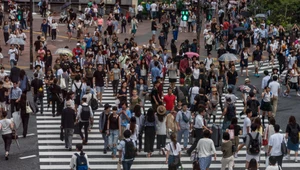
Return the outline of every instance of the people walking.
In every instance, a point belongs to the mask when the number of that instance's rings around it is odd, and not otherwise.
[[[20,108],[20,112],[23,128],[23,137],[26,138],[28,127],[29,119],[30,115],[31,114],[27,112],[26,107],[31,107],[31,106],[28,100],[27,99],[26,94],[22,94],[21,97],[20,102],[19,100]]]
[[[117,113],[117,107],[115,106],[113,107],[112,108],[112,112],[108,117],[107,128],[106,135],[108,136],[109,140],[108,147],[111,148],[112,152],[112,158],[115,159],[116,157],[117,149],[117,145],[118,139],[121,135],[121,121],[120,117]],[[106,150],[107,152],[107,148],[104,148],[104,152]]]
[[[234,162],[234,158],[233,153],[234,155],[233,144],[231,140],[230,142],[230,137],[229,133],[225,132],[223,134],[223,141],[221,147],[221,151],[222,149],[223,155],[221,161],[222,163],[221,170],[225,170],[228,164],[228,170],[233,170]]]
[[[14,111],[19,111],[19,102],[21,99],[22,91],[18,86],[18,82],[13,82],[13,86],[10,90],[9,97],[9,102],[11,106],[10,110],[11,112],[11,116]]]
[[[287,154],[285,158],[285,159],[289,160],[290,158],[290,151],[294,151],[295,152],[295,156],[294,160],[297,164],[298,160],[298,156],[299,144],[299,135],[300,127],[296,120],[295,116],[291,116],[290,115],[288,124],[286,128],[286,133],[285,138],[288,139],[287,144],[288,153]]]
[[[44,106],[43,102],[44,92],[44,87],[43,89],[44,84],[42,80],[38,78],[38,73],[34,73],[34,78],[31,82],[32,94],[33,94],[35,109],[35,113],[38,114],[39,112],[39,108],[37,103],[39,102],[40,104],[40,113],[43,114],[43,110]]]
[[[147,112],[146,116],[145,116],[143,125],[144,127],[145,135],[146,133],[145,137],[144,142],[145,140],[144,148],[144,152],[146,152],[148,158],[152,156],[152,154],[154,151],[153,146],[154,148],[155,132],[156,125],[155,118],[155,112],[151,107]]]
[[[67,101],[66,104],[66,108],[62,110],[61,124],[61,128],[65,131],[64,132],[65,148],[69,150],[70,152],[72,149],[72,142],[74,130],[74,125],[76,121],[76,115],[75,111],[72,107],[72,103],[71,101]]]
[[[276,161],[278,166],[282,167],[283,154],[281,150],[281,143],[282,143],[284,139],[283,135],[282,135],[279,133],[280,127],[277,123],[274,127],[275,133],[272,135],[270,137],[268,141],[268,155],[275,158]]]
[[[91,108],[86,102],[87,99],[86,98],[82,98],[82,102],[80,106],[79,104],[77,111],[77,115],[76,122],[80,123],[79,124],[79,134],[82,140],[82,144],[86,145],[88,141],[88,131],[90,123],[92,126],[93,122],[93,112]],[[83,137],[82,129],[84,126],[84,131],[85,135]]]
[[[108,147],[109,135],[107,135],[109,130],[107,125],[109,120],[108,120],[110,116],[111,113],[110,112],[111,104],[110,106],[107,102],[104,106],[104,111],[100,114],[99,121],[99,130],[102,135],[104,142],[104,146],[103,153],[106,154],[108,149]]]
[[[73,154],[71,159],[70,166],[71,170],[77,170],[79,167],[83,169],[87,169],[90,170],[90,166],[89,161],[87,154],[83,152],[83,145],[81,144],[76,144],[76,149],[77,153]]]
[[[12,131],[14,128],[14,123],[11,121],[12,120],[7,118],[7,113],[8,112],[4,111],[2,113],[2,120],[0,120],[0,127],[2,138],[4,142],[5,156],[5,160],[9,160],[8,159],[10,148],[12,141],[13,136],[12,135]]]
[[[119,163],[122,163],[123,169],[124,170],[130,170],[134,160],[135,156],[136,145],[134,141],[130,138],[131,134],[130,130],[125,130],[123,134],[123,135],[125,139],[120,141],[119,146],[118,144],[117,148],[119,152]]]
[[[188,109],[187,104],[186,102],[182,104],[182,110],[177,113],[176,117],[177,129],[178,127],[177,140],[180,144],[181,142],[182,137],[183,135],[184,142],[183,144],[185,152],[187,149],[188,141],[190,125],[191,117],[191,113]]]

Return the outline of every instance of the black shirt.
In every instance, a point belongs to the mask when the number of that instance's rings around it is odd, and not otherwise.
[[[93,77],[95,77],[95,82],[96,86],[103,87],[104,85],[104,79],[106,76],[106,74],[104,70],[101,71],[97,70],[96,72],[95,70]]]
[[[156,25],[157,27],[157,25],[155,21],[152,21],[151,25],[151,29],[152,31],[156,31],[157,29]]]
[[[163,25],[163,31],[167,33],[169,32],[170,25],[169,22],[164,22],[166,23],[163,23],[162,27]]]
[[[112,59],[108,58],[107,60],[107,64],[109,68],[110,71],[112,68],[114,68],[114,64],[117,63],[117,59]]]
[[[261,61],[262,56],[262,52],[260,50],[257,50],[253,51],[253,57],[254,59],[252,60],[257,61]]]
[[[154,96],[156,100],[159,104],[159,98],[158,94],[159,96],[158,89],[157,88],[153,88],[151,92],[151,103],[155,103],[155,100],[153,98]]]
[[[1,88],[0,89],[0,102],[4,102],[5,100],[5,92],[9,91],[5,88],[3,87]]]
[[[40,49],[41,45],[41,41],[39,40],[38,40],[34,42],[35,50],[36,52]]]
[[[238,75],[236,71],[233,72],[233,73],[230,71],[228,71],[227,74],[228,80],[228,84],[230,84],[235,85],[236,83],[236,79]]]
[[[70,62],[68,61],[61,61],[60,67],[63,69],[69,70],[70,66]]]
[[[32,86],[34,90],[34,94],[37,94],[38,93],[38,89],[42,87],[43,87],[43,81],[37,78],[35,78],[35,79],[31,81],[31,88]],[[50,79],[50,76],[49,77]]]

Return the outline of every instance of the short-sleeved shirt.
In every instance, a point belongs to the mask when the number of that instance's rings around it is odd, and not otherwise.
[[[246,147],[248,148],[250,143],[250,137],[249,135],[253,136],[252,137],[252,139],[255,139],[258,133],[258,139],[260,147],[262,143],[262,136],[257,132],[252,132],[250,133],[249,134],[248,136],[247,134],[246,143]],[[250,155],[254,155],[250,153],[248,149],[247,148],[247,154]]]
[[[171,142],[165,146],[165,148],[168,152],[169,150],[169,154],[172,155],[176,156],[179,155],[179,154],[181,150],[182,149],[180,144],[178,142],[176,145],[176,150],[173,143]]]
[[[236,79],[238,75],[236,71],[233,72],[233,73],[230,71],[227,72],[228,84],[230,84],[235,85],[236,83]]]
[[[279,133],[274,133],[276,134],[271,135],[268,141],[268,145],[271,146],[272,146],[272,148],[270,152],[271,156],[280,156],[282,155],[281,148],[281,144],[284,138],[284,136],[283,135]]]
[[[248,134],[247,129],[248,126],[249,128],[250,129],[251,124],[251,120],[247,117],[245,117],[243,125],[243,135],[244,137]]]
[[[155,100],[152,98],[155,97],[157,101],[158,103],[159,95],[158,97],[159,92],[158,94],[158,89],[157,88],[153,88],[151,92],[151,103],[155,103]]]
[[[126,139],[120,141],[118,147],[117,145],[117,150],[122,151],[122,161],[130,161],[134,159],[126,160],[124,159],[125,153],[125,144],[126,144],[124,140],[128,141],[132,140],[134,145],[134,147],[136,147],[136,143],[130,138]]]
[[[152,21],[151,25],[151,29],[152,31],[156,31],[158,29],[154,26],[158,26],[157,25],[155,21]]]
[[[189,129],[189,125],[190,121],[189,122],[185,122],[183,119],[182,113],[183,114],[185,114],[188,119],[191,120],[191,112],[189,111],[185,111],[185,112],[182,110],[178,112],[176,116],[176,122],[179,123],[180,128],[181,130],[185,130]]]
[[[166,104],[166,110],[170,111],[174,108],[174,104],[176,99],[175,95],[165,95],[164,98],[165,99],[163,99]]]
[[[101,71],[97,70],[96,72],[95,70],[93,77],[95,77],[95,82],[96,86],[103,87],[104,85],[104,79],[106,76],[106,74],[104,70]]]

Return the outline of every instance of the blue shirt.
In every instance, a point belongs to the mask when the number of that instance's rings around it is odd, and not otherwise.
[[[150,7],[151,7],[149,3],[147,3],[146,6],[147,11],[150,11]]]
[[[121,126],[126,127],[129,122],[129,121],[124,114],[120,114],[121,111],[122,111],[122,109],[121,107],[118,111],[119,116],[120,115],[121,121]],[[131,114],[130,110],[129,111],[127,108],[126,113],[129,118],[131,118]]]
[[[22,94],[22,90],[18,87],[14,88],[12,88],[10,94],[9,95],[9,99],[11,99],[16,100],[20,98]]]
[[[92,38],[90,37],[91,38],[86,37],[85,40],[86,44],[86,48],[90,48],[92,44]]]
[[[42,22],[41,27],[42,32],[47,32],[48,27],[48,23],[45,24],[43,23]]]
[[[155,67],[151,69],[152,81],[153,82],[157,81],[156,80],[156,77],[160,76],[160,70],[156,67]]]

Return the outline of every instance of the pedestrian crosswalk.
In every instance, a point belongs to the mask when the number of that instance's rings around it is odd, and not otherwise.
[[[64,142],[60,140],[60,127],[61,117],[52,117],[52,113],[51,109],[44,108],[44,115],[36,115],[37,124],[38,142],[40,166],[40,169],[45,169],[49,170],[54,169],[59,169],[61,170],[70,169],[69,165],[72,154],[74,154],[75,144],[83,142],[78,135],[74,135],[73,142],[73,151],[67,151],[64,146]],[[117,163],[118,159],[112,159],[109,151],[106,155],[103,152],[103,139],[98,129],[99,115],[105,108],[101,107],[95,112],[94,125],[89,133],[89,140],[88,145],[83,145],[84,152],[88,155],[91,169],[104,170],[117,170]],[[159,155],[158,151],[154,151],[153,156],[149,158],[146,157],[146,153],[142,152],[139,153],[134,162],[132,168],[134,170],[167,170],[168,166],[165,162],[165,157]],[[242,149],[239,153],[237,158],[235,158],[235,169],[240,170],[245,170],[246,150]],[[116,100],[112,92],[112,88],[111,85],[103,91],[103,104],[108,103],[114,106]],[[217,160],[212,162],[210,169],[213,170],[220,170],[221,164],[222,153],[218,147],[217,150]],[[192,164],[189,157],[183,153],[181,161],[185,170],[192,170]],[[297,164],[284,160],[283,166],[285,170],[291,170],[297,168]],[[243,100],[237,99],[236,107],[238,114],[243,110]],[[272,67],[267,65],[269,63],[263,63],[259,70],[260,74],[265,70],[271,71]],[[216,124],[221,124],[220,115],[221,117],[222,112],[219,106],[216,117]],[[264,164],[265,158],[263,150],[261,150],[260,165],[263,170],[265,166]],[[163,88],[165,93],[167,93],[168,83],[168,77],[167,77]],[[242,127],[244,115],[237,122]],[[145,105],[146,110],[151,107],[151,103],[147,102]],[[249,63],[249,67],[252,73],[253,64]],[[44,99],[44,106],[47,106],[46,96]],[[239,70],[239,64],[237,64],[237,70]],[[278,67],[277,63],[273,67]],[[240,137],[240,143],[243,141]],[[167,138],[167,143],[170,141]],[[224,100],[224,95],[222,99]]]

